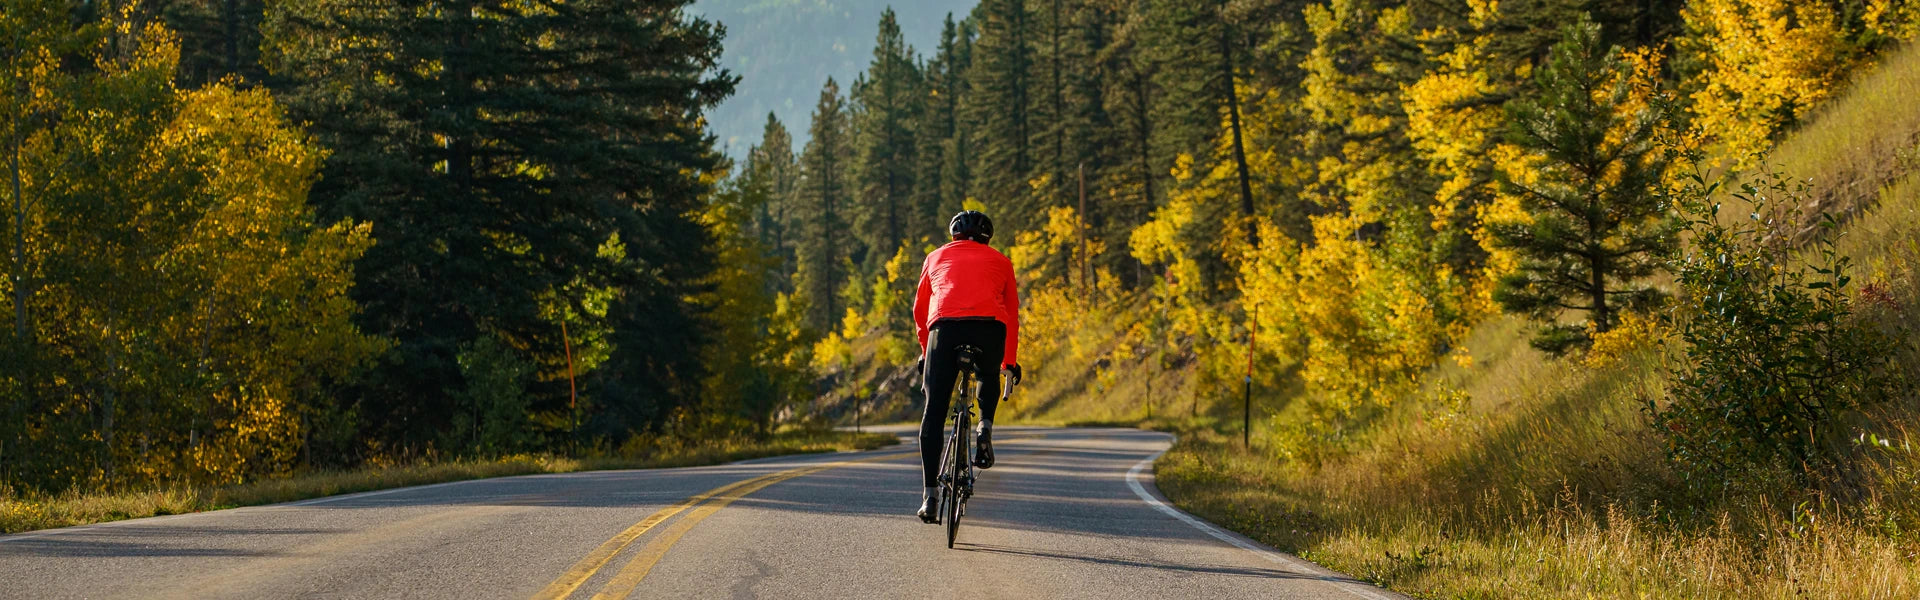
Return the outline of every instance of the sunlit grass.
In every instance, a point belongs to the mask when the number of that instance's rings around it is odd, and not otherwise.
[[[1184,509],[1330,567],[1416,596],[1455,598],[1908,598],[1920,593],[1920,562],[1914,561],[1915,545],[1846,520],[1800,527],[1779,508],[1766,530],[1742,533],[1728,526],[1688,527],[1642,515],[1645,507],[1581,504],[1572,488],[1533,504],[1503,498],[1507,491],[1487,487],[1479,495],[1430,490],[1418,483],[1437,481],[1430,477],[1322,477],[1329,471],[1386,467],[1376,461],[1355,461],[1332,466],[1320,474],[1302,473],[1259,454],[1240,451],[1237,442],[1206,431],[1190,432],[1157,466],[1157,483]],[[1402,460],[1421,461],[1418,455],[1401,455]],[[1355,479],[1370,479],[1375,483],[1352,485]]]
[[[1847,93],[1830,103],[1771,152],[1769,161],[1789,176],[1810,181],[1816,206],[1803,207],[1809,216],[1828,212],[1848,219],[1874,207],[1884,188],[1895,183],[1920,165],[1920,110],[1914,110],[1916,98],[1920,98],[1920,45],[1911,45],[1882,59],[1876,67],[1864,71]]]
[[[666,468],[715,464],[780,455],[872,449],[898,442],[894,435],[811,430],[783,432],[766,441],[734,440],[661,446],[643,455],[629,458],[616,456],[577,458],[548,455],[523,455],[490,460],[457,460],[394,467],[306,473],[285,478],[224,487],[188,487],[112,492],[70,492],[53,496],[20,495],[0,488],[0,534],[128,519],[284,502],[349,493],[463,480],[520,475],[616,469]]]

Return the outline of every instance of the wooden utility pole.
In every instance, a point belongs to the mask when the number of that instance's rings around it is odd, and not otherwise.
[[[562,318],[561,325],[563,336],[563,346],[567,362],[570,392],[569,412],[570,418],[570,434],[571,440],[577,447],[578,435],[577,388],[573,361],[571,353],[570,340],[566,324],[566,317]]]
[[[1251,387],[1254,359],[1254,350],[1257,333],[1257,304],[1250,313],[1246,374],[1244,381],[1243,412],[1243,447],[1250,450],[1250,421]]]

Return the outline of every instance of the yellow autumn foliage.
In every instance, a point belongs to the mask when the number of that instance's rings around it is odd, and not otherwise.
[[[1685,43],[1704,58],[1705,68],[1699,73],[1692,96],[1699,127],[1715,135],[1737,159],[1765,147],[1784,129],[1804,119],[1837,89],[1844,77],[1862,58],[1833,5],[1789,0],[1695,0],[1684,5],[1681,13],[1693,35]]]
[[[1661,345],[1671,333],[1658,318],[1634,312],[1623,313],[1618,323],[1611,330],[1604,332],[1593,331],[1593,326],[1589,326],[1592,343],[1581,362],[1590,368],[1602,368],[1612,364],[1634,351]]]
[[[176,37],[158,24],[142,24],[129,5],[65,40],[44,41],[25,83],[44,122],[21,139],[21,180],[26,202],[25,269],[41,281],[27,294],[28,331],[15,359],[30,366],[13,391],[28,403],[17,433],[49,461],[13,465],[20,480],[55,488],[78,485],[165,482],[230,483],[289,470],[301,445],[328,434],[321,425],[350,417],[321,391],[327,382],[343,380],[384,350],[386,342],[363,333],[354,325],[353,264],[373,242],[371,225],[351,222],[319,223],[306,200],[326,152],[292,124],[264,89],[240,90],[231,81],[183,91],[172,82],[179,55]],[[51,44],[90,48],[96,70],[58,69]]]

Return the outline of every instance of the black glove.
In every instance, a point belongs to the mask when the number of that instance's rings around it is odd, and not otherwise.
[[[1011,380],[1010,378],[1012,384],[1017,385],[1022,381],[1022,366],[1015,364],[1007,367]]]
[[[925,357],[923,356],[917,359],[914,372],[916,380],[924,380],[925,374]]]

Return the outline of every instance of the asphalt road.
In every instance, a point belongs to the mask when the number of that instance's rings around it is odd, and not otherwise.
[[[776,458],[711,467],[530,476],[448,483],[214,512],[153,518],[0,537],[0,598],[963,598],[1396,598],[1400,597],[1230,534],[1169,507],[1153,486],[1151,460],[1170,443],[1165,434],[1119,429],[1004,429],[998,431],[998,466],[983,473],[954,550],[945,549],[943,528],[920,523],[911,513],[918,503],[917,457],[911,444],[870,452]]]

